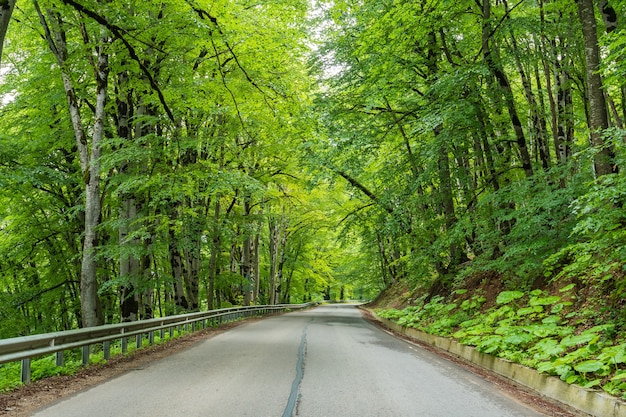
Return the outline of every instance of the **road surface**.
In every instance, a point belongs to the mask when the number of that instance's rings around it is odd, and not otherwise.
[[[121,416],[242,417],[403,417],[535,417],[544,415],[512,400],[490,383],[446,360],[387,334],[363,319],[359,310],[353,306],[332,305],[247,323],[203,341],[187,350],[128,373],[38,411],[36,417],[117,417]]]

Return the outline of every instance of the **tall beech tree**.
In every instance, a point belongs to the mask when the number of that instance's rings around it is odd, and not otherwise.
[[[105,111],[108,95],[109,67],[109,57],[105,47],[111,40],[104,27],[95,37],[99,41],[95,46],[90,44],[90,36],[84,23],[79,20],[78,24],[81,28],[84,42],[89,49],[93,48],[93,57],[86,58],[91,64],[95,81],[95,105],[93,109],[92,126],[88,127],[81,113],[86,110],[81,108],[74,80],[70,73],[71,65],[67,42],[66,23],[59,13],[50,8],[43,12],[38,3],[34,2],[48,46],[55,57],[60,70],[67,99],[68,108],[75,136],[83,178],[85,183],[85,224],[82,253],[81,274],[81,296],[82,324],[86,327],[102,324],[103,318],[98,296],[97,267],[95,249],[98,244],[97,228],[99,224],[101,215],[100,166],[101,144],[104,137]]]
[[[600,70],[600,56],[594,2],[590,0],[577,0],[578,12],[583,34],[585,63],[587,86],[587,93],[589,100],[589,113],[588,122],[592,145],[599,149],[594,161],[595,171],[599,176],[614,173],[617,169],[613,149],[603,141],[603,132],[609,127],[608,120],[608,110]]]

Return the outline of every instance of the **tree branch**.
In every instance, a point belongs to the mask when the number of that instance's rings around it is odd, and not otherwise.
[[[126,31],[118,26],[109,22],[106,18],[91,10],[73,0],[62,0],[64,4],[72,7],[79,12],[83,13],[91,18],[109,30],[110,30],[114,37],[123,43],[132,59],[137,62],[143,74],[145,75],[154,91],[156,91],[160,102],[164,109],[170,121],[174,124],[177,123],[172,111],[166,101],[163,93],[158,83],[154,78],[146,66],[139,57],[135,49],[122,34]]]

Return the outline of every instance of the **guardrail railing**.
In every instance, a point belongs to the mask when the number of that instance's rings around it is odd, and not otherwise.
[[[169,333],[169,337],[173,337],[175,328],[183,328],[187,331],[195,331],[198,327],[205,328],[209,325],[215,325],[232,321],[241,318],[264,315],[287,311],[307,308],[317,304],[316,302],[303,304],[288,304],[242,307],[237,307],[136,321],[42,334],[0,340],[0,364],[21,361],[21,379],[24,384],[30,382],[31,374],[31,359],[55,353],[57,366],[63,366],[64,360],[64,351],[78,348],[82,349],[82,361],[84,365],[89,364],[91,346],[101,344],[105,361],[110,358],[110,342],[116,340],[121,340],[122,353],[126,353],[129,338],[135,337],[137,348],[141,348],[144,336],[148,337],[151,345],[154,341],[154,332],[160,332],[160,338],[164,338],[166,329]]]

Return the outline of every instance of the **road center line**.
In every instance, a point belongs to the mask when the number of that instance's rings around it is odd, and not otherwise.
[[[307,331],[309,323],[307,323],[303,329],[300,343],[298,351],[298,358],[296,366],[296,376],[292,382],[292,386],[287,405],[283,413],[282,417],[292,417],[297,403],[299,392],[299,388],[304,375],[304,359],[306,354],[307,338]]]

